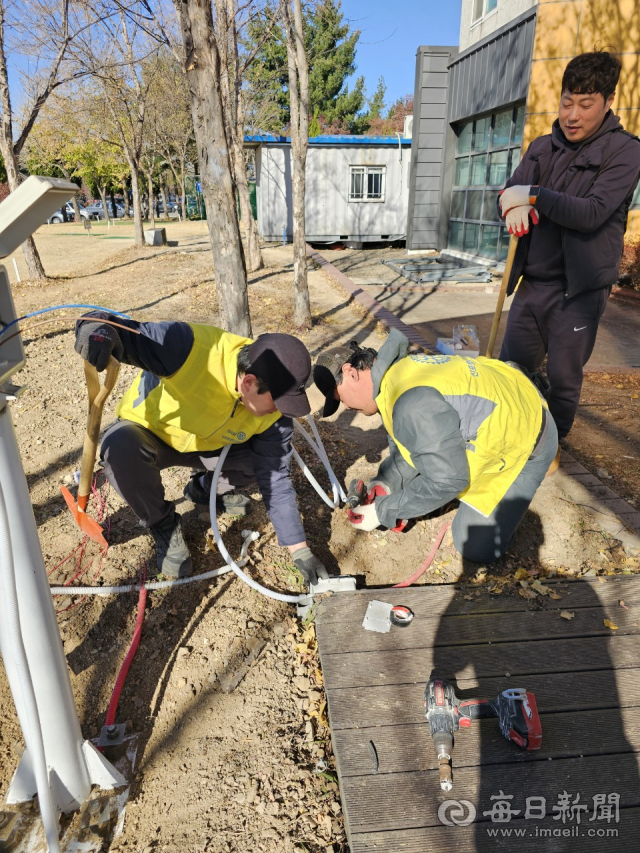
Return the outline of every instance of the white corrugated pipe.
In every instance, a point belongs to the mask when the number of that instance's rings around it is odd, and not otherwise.
[[[308,594],[291,595],[275,592],[261,585],[245,574],[239,566],[234,562],[223,543],[217,522],[216,504],[217,488],[219,479],[230,445],[226,445],[222,450],[214,471],[210,494],[210,506],[211,526],[218,549],[232,571],[242,580],[255,590],[273,599],[290,603],[297,603]]]
[[[49,782],[49,777],[37,705],[21,632],[18,600],[15,579],[15,568],[4,492],[0,483],[0,588],[2,600],[3,616],[12,647],[12,656],[28,724],[28,732],[24,732],[27,748],[32,761],[38,796],[38,801],[48,847],[50,853],[60,853],[58,816]]]

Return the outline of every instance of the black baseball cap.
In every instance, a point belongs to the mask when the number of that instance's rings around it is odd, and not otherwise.
[[[251,365],[250,372],[265,382],[277,408],[283,415],[296,418],[310,414],[311,408],[304,388],[311,373],[311,357],[305,345],[298,339],[292,335],[276,333],[261,334],[249,347],[248,355]]]
[[[328,417],[336,412],[340,404],[340,400],[335,398],[335,393],[338,378],[341,374],[343,365],[348,362],[355,352],[352,346],[341,346],[328,349],[318,357],[313,369],[313,379],[317,387],[325,397],[325,403],[322,413],[322,417]]]

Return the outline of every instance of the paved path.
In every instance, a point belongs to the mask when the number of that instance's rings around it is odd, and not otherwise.
[[[482,355],[486,347],[497,301],[497,288],[484,285],[460,286],[449,283],[444,290],[436,285],[421,286],[402,278],[393,269],[377,261],[378,252],[325,252],[321,253],[323,258],[348,277],[354,288],[370,298],[374,300],[404,323],[414,327],[427,344],[434,346],[438,337],[450,338],[453,326],[463,322],[472,322],[479,327]],[[603,316],[595,349],[587,369],[611,371],[617,368],[623,371],[640,370],[640,299],[637,307],[612,298]],[[506,323],[506,319],[512,298],[505,301],[503,318],[494,353],[498,355]],[[382,252],[385,257],[394,252]]]
[[[398,328],[414,343],[433,346],[438,337],[450,337],[453,324],[472,321],[478,325],[482,345],[487,341],[496,301],[496,293],[467,292],[397,293],[392,294],[382,286],[360,284],[321,255],[309,247],[308,254],[315,263],[344,288],[350,295],[388,328]],[[602,529],[619,539],[629,556],[637,557],[640,553],[640,513],[610,489],[567,453],[563,452],[560,473],[544,484],[535,503],[547,486],[579,503],[587,513],[597,519]],[[605,312],[594,354],[589,364],[592,370],[640,370],[640,308],[612,299]],[[501,339],[499,335],[496,349],[497,353]]]

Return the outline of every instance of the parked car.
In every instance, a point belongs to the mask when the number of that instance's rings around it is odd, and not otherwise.
[[[178,212],[178,205],[175,201],[167,200],[167,206],[169,215],[174,214]],[[158,199],[156,210],[158,215],[162,215],[164,211],[164,207],[162,199]]]
[[[100,220],[105,219],[105,211],[102,202],[100,200],[88,205],[85,209],[91,219]],[[125,214],[124,205],[120,204],[116,201],[116,218],[123,218]],[[113,219],[113,209],[110,199],[107,203],[107,211],[110,219]]]
[[[59,208],[47,221],[48,224],[58,224],[64,222],[62,208]],[[75,222],[75,214],[73,206],[71,202],[67,202],[65,207],[68,222]],[[80,215],[82,220],[88,220],[90,217],[85,208],[79,205]]]

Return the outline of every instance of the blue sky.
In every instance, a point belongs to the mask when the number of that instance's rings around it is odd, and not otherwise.
[[[357,50],[355,77],[365,76],[368,95],[373,94],[380,76],[384,76],[387,87],[386,102],[390,103],[403,95],[413,93],[416,49],[421,45],[458,45],[462,0],[381,0],[342,0],[342,9],[352,28],[362,30]]]

